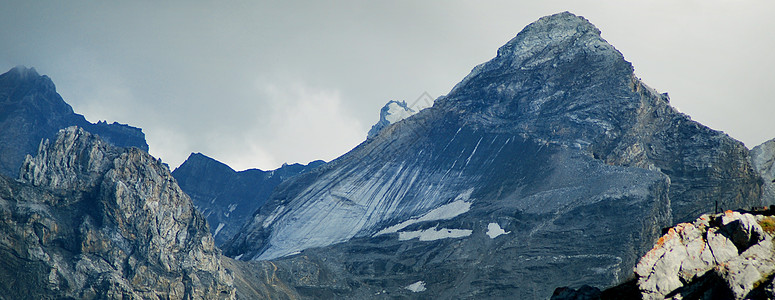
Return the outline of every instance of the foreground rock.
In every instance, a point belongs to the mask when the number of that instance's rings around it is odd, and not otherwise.
[[[773,232],[775,232],[775,217],[728,211],[717,215],[704,215],[692,223],[681,223],[670,229],[640,261],[635,269],[638,280],[638,287],[644,299],[718,299],[722,298],[737,299],[753,298],[770,299],[774,296],[767,289],[772,283],[775,272],[775,250],[773,246]]]
[[[135,147],[147,151],[148,147],[143,132],[138,128],[116,123],[109,124],[105,122],[100,122],[93,124],[87,121],[82,115],[74,113],[72,107],[66,103],[56,91],[55,85],[48,76],[38,74],[35,69],[18,66],[0,76],[0,174],[15,178],[26,155],[36,153],[41,139],[53,139],[59,130],[71,126],[78,126],[92,133],[97,134],[106,142],[121,147]]]
[[[43,142],[37,155],[25,159],[18,183],[0,175],[0,277],[0,289],[4,297],[15,299],[27,298],[130,299],[234,299],[236,295],[232,275],[221,264],[219,251],[214,245],[204,217],[195,210],[189,199],[177,185],[164,164],[137,148],[116,148],[80,128],[72,127],[60,132],[56,140]]]
[[[237,172],[225,164],[199,153],[192,153],[182,165],[175,169],[172,173],[183,191],[190,196],[195,206],[207,219],[216,245],[220,245],[235,235],[259,207],[263,205],[275,187],[286,180],[322,165],[324,161],[313,161],[307,165],[297,164],[285,165],[275,170],[265,171],[257,169],[251,169]]]

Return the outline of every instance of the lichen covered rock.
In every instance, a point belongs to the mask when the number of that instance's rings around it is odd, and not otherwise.
[[[736,299],[743,299],[764,282],[768,281],[775,272],[775,250],[772,243],[773,236],[770,228],[763,229],[761,225],[773,221],[771,216],[755,215],[733,211],[715,215],[704,215],[692,223],[681,223],[670,229],[659,240],[653,249],[642,258],[634,269],[638,279],[638,286],[644,299],[660,299],[703,298],[707,295],[716,295],[725,294]]]

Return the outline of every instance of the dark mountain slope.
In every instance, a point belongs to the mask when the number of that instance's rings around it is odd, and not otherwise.
[[[114,145],[122,147],[136,147],[146,151],[148,147],[141,129],[116,123],[111,124],[100,122],[93,124],[89,122],[81,115],[74,113],[72,107],[66,103],[56,91],[54,84],[48,76],[38,74],[35,69],[18,66],[12,69],[4,74],[0,75],[0,173],[10,177],[15,177],[18,173],[25,156],[36,152],[42,139],[53,139],[60,129],[71,126],[79,126],[90,132],[97,134],[104,140]]]
[[[238,172],[218,161],[199,153],[192,153],[186,161],[172,172],[181,188],[190,196],[195,206],[208,220],[216,245],[220,245],[235,235],[236,233],[266,200],[277,185],[292,177],[324,164],[324,161],[314,161],[307,165],[298,164],[284,165],[276,170],[264,171],[257,169],[251,169]]]

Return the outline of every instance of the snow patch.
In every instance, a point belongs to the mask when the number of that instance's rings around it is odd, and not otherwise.
[[[218,234],[224,226],[224,223],[219,223],[219,224],[216,229],[213,235],[213,237],[217,236]]]
[[[465,201],[469,200],[474,190],[474,188],[469,188],[469,189],[465,191],[456,197],[455,200],[460,200]]]
[[[482,138],[480,138],[471,154],[470,155],[466,160],[465,166],[467,166],[471,159],[474,155],[477,150],[479,145],[482,140],[483,136]]]
[[[263,228],[267,228],[284,210],[286,206],[279,206],[263,221],[262,226]]]
[[[232,212],[236,209],[237,205],[235,202],[234,204],[230,204],[228,207],[228,211],[231,212]]]
[[[458,238],[470,236],[472,234],[472,230],[462,229],[452,229],[442,228],[437,230],[435,227],[424,230],[403,232],[399,232],[399,240],[402,241],[410,240],[418,237],[420,241],[430,241],[448,238]]]
[[[383,229],[373,235],[375,237],[384,234],[394,233],[406,227],[417,223],[429,221],[444,220],[451,219],[470,210],[471,202],[468,202],[473,191],[473,187],[456,197],[454,202],[442,205],[430,211],[418,218],[413,218],[395,225]]]
[[[387,113],[384,118],[391,124],[393,124],[406,118],[416,113],[416,111],[408,107],[405,102],[400,102],[392,101],[387,104],[388,108]]]
[[[510,232],[511,231],[507,232],[501,228],[499,224],[495,223],[489,223],[488,226],[486,234],[492,239],[493,239],[501,235],[509,234]]]
[[[372,127],[367,134],[367,139],[375,136],[386,127],[409,117],[417,113],[421,108],[410,108],[405,101],[400,101],[390,100],[380,111],[380,120],[374,125]]]
[[[235,260],[240,260],[240,258],[245,254],[241,254],[234,257]]]
[[[405,287],[404,288],[411,291],[416,293],[418,292],[422,292],[426,290],[425,283],[424,281],[418,281],[416,282],[411,284]]]

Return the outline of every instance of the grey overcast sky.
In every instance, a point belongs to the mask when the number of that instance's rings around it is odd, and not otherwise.
[[[62,97],[90,121],[116,121],[143,128],[153,154],[176,168],[191,152],[202,152],[239,170],[249,168],[273,169],[285,162],[307,162],[317,159],[332,160],[363,141],[370,126],[377,121],[380,108],[390,99],[412,101],[426,91],[434,97],[445,94],[476,65],[494,57],[496,50],[524,27],[542,16],[568,10],[589,19],[635,67],[637,75],[656,90],[670,93],[672,104],[694,119],[743,141],[749,148],[775,137],[775,103],[771,89],[775,82],[775,1],[711,0],[587,1],[319,1],[4,1],[0,8],[0,70],[24,64],[52,77]]]

